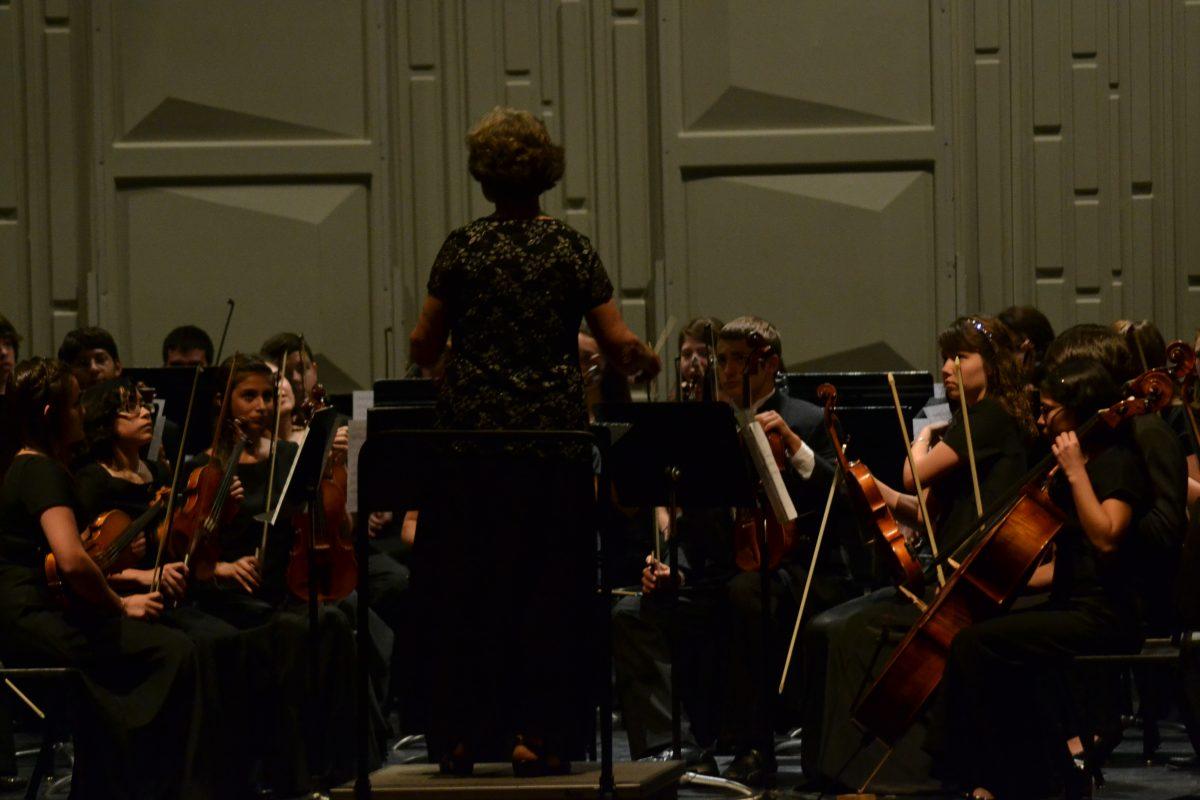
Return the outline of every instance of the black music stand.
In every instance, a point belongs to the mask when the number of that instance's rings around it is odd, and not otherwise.
[[[754,480],[741,445],[732,408],[724,403],[626,403],[598,405],[595,416],[603,423],[622,423],[631,428],[610,447],[604,467],[623,506],[667,507],[669,519],[668,561],[674,570],[678,562],[677,510],[684,506],[695,508],[747,507],[755,504]],[[681,705],[678,689],[678,669],[671,669],[672,748],[675,759],[681,758]],[[764,593],[763,607],[769,618],[769,599]],[[770,721],[769,709],[764,709],[765,718]],[[673,652],[677,652],[676,642],[671,643]]]
[[[194,375],[195,367],[156,367],[134,368],[123,369],[122,377],[127,378],[135,384],[142,383],[155,389],[155,398],[165,400],[165,418],[181,430],[175,435],[180,435],[185,422]],[[214,370],[210,368],[203,368],[197,388],[193,416],[184,450],[186,456],[201,452],[210,445],[212,437],[213,407],[211,399],[217,390],[212,378]],[[178,453],[168,448],[167,457],[173,461]],[[157,458],[157,453],[151,452],[150,459]]]
[[[454,456],[452,444],[479,441],[493,450],[509,442],[542,443],[558,446],[573,445],[590,448],[597,442],[591,433],[580,431],[465,431],[443,430],[386,430],[369,434],[359,454],[357,469],[358,481],[356,546],[356,557],[360,566],[367,563],[369,543],[366,521],[372,511],[402,512],[420,507],[445,472],[430,467]],[[357,800],[368,800],[372,795],[367,757],[369,738],[368,704],[370,631],[368,626],[369,598],[367,570],[361,567],[358,574],[356,708],[356,777],[354,790]],[[612,719],[609,713],[601,716],[602,745],[599,796],[606,799],[616,796],[612,767]],[[600,648],[604,660],[601,708],[610,689],[608,677],[611,673],[611,649],[607,645]],[[597,592],[602,601],[607,599],[606,592]],[[601,550],[600,563],[605,564],[605,556]]]

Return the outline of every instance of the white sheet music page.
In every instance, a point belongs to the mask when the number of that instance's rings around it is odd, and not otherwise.
[[[782,525],[795,521],[798,516],[793,502],[788,492],[776,463],[764,430],[751,413],[742,410],[741,434],[757,473],[761,480],[777,521]]]

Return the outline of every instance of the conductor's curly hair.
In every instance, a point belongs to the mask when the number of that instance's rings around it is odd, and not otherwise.
[[[564,149],[552,141],[544,123],[528,111],[497,106],[483,116],[468,133],[467,142],[469,150],[468,167],[471,175],[480,182],[485,196],[490,200],[536,197],[554,186],[562,177],[564,170]]]

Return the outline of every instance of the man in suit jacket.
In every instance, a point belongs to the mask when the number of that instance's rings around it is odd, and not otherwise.
[[[765,634],[762,623],[762,578],[759,572],[741,572],[732,576],[726,585],[729,617],[725,633],[728,660],[727,689],[722,720],[723,737],[736,754],[724,776],[750,785],[763,782],[775,768],[771,722],[777,719],[774,707],[764,707],[763,679],[770,680],[770,697],[775,698],[774,683],[780,673],[830,487],[835,475],[836,454],[820,408],[806,400],[790,397],[775,385],[782,370],[782,343],[778,331],[768,321],[748,315],[725,324],[717,340],[718,395],[737,409],[749,408],[767,433],[780,434],[788,457],[781,476],[797,509],[797,545],[769,578],[770,632]],[[854,596],[854,588],[839,544],[844,533],[827,530],[806,609],[808,617]],[[747,376],[747,365],[753,360],[761,361],[761,368]],[[841,531],[849,516],[840,515],[832,524]],[[788,696],[798,696],[797,681],[790,679]]]

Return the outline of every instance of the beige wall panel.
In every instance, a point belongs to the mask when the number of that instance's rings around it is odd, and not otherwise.
[[[219,333],[228,296],[238,303],[226,350],[254,351],[268,335],[281,330],[301,330],[325,360],[364,386],[371,380],[371,335],[376,323],[371,316],[367,188],[357,184],[332,184],[312,186],[198,186],[133,189],[121,192],[128,259],[129,339],[119,344],[130,353],[127,363],[145,365],[157,363],[162,336],[173,326],[191,322]]]
[[[1133,264],[1139,265],[1130,278],[1128,275],[1123,283],[1130,288],[1129,313],[1138,318],[1154,318],[1153,310],[1156,290],[1153,272],[1155,253],[1154,230],[1155,198],[1151,196],[1136,196],[1131,199],[1131,239]],[[1162,287],[1159,291],[1170,292],[1172,287]]]
[[[18,126],[22,123],[21,104],[19,91],[17,33],[14,9],[8,5],[0,5],[0,109],[4,109],[0,116],[0,219],[15,219],[17,204],[17,186],[20,161],[23,157],[18,145]]]
[[[1047,2],[1031,0],[1032,20],[1032,66],[1033,126],[1039,129],[1057,129],[1062,122],[1060,78],[1062,58],[1061,54],[1061,17],[1059,0]]]
[[[1087,198],[1075,200],[1074,228],[1076,268],[1074,276],[1076,291],[1086,295],[1099,294],[1101,287],[1100,251],[1100,221],[1101,215],[1100,204],[1097,200]]]
[[[504,64],[505,72],[511,75],[527,74],[531,73],[539,52],[538,46],[539,32],[538,27],[537,0],[504,0],[502,21],[504,33]],[[534,104],[518,106],[524,108],[533,108]]]
[[[1180,161],[1175,177],[1175,186],[1179,232],[1176,256],[1179,272],[1176,284],[1179,290],[1177,305],[1181,329],[1188,330],[1200,326],[1200,230],[1196,222],[1200,217],[1200,136],[1194,132],[1200,132],[1200,2],[1189,0],[1180,4],[1179,50],[1176,55],[1179,66],[1175,113],[1180,115],[1182,138],[1178,141]]]
[[[683,69],[687,77],[684,99],[684,125],[687,130],[722,130],[840,126],[930,124],[932,115],[928,3],[924,0],[878,3],[861,0],[780,0],[750,4],[713,0],[682,4]]]
[[[611,31],[614,56],[614,92],[616,185],[615,192],[619,222],[617,255],[621,269],[619,278],[622,288],[645,290],[651,279],[650,187],[647,179],[650,171],[648,126],[649,122],[648,91],[645,58],[646,47],[644,22],[641,17],[632,15],[613,18]]]
[[[977,60],[975,70],[977,179],[975,202],[977,212],[979,289],[977,302],[981,308],[999,308],[1005,306],[1007,266],[1009,262],[1008,241],[1009,230],[1005,178],[1008,169],[1009,151],[1001,110],[1004,102],[1001,64],[998,59],[985,58]]]
[[[1098,0],[1071,0],[1072,28],[1072,53],[1076,56],[1094,56],[1097,52],[1098,30]]]
[[[585,3],[566,0],[560,4],[558,33],[560,60],[562,143],[567,153],[566,168],[562,185],[566,221],[592,239],[596,237],[592,190],[591,159],[579,155],[592,153],[590,94],[590,46],[588,8]]]
[[[1063,224],[1062,219],[1064,204],[1062,185],[1062,164],[1061,157],[1062,141],[1060,136],[1034,137],[1032,179],[1035,191],[1034,216],[1035,256],[1034,265],[1036,272],[1043,277],[1061,277],[1064,269],[1063,248]]]
[[[1129,19],[1129,42],[1130,80],[1126,88],[1130,110],[1132,138],[1129,144],[1129,149],[1132,160],[1132,172],[1130,179],[1136,186],[1148,186],[1152,180],[1152,165],[1153,145],[1151,138],[1154,134],[1155,121],[1151,108],[1151,42],[1155,35],[1150,24],[1150,0],[1127,0]]]
[[[301,140],[368,137],[365,13],[361,2],[330,4],[317,0],[265,0],[253,3],[230,0],[196,3],[167,3],[114,0],[112,7],[113,46],[116,59],[113,92],[114,131],[118,141],[229,140]]]
[[[9,319],[23,336],[28,338],[27,315],[27,305],[21,289],[25,282],[26,267],[20,245],[23,233],[21,226],[13,219],[0,220],[0,284],[6,288],[0,300],[0,313]]]
[[[689,265],[693,289],[692,308],[727,319],[750,312],[765,316],[781,328],[786,362],[794,363],[844,350],[887,342],[908,364],[928,365],[935,318],[933,203],[933,176],[924,172],[845,173],[716,177],[691,181],[686,185]],[[886,280],[886,295],[863,291]]]
[[[431,74],[412,75],[409,87],[411,102],[411,158],[413,201],[408,204],[408,210],[415,218],[413,241],[416,262],[423,281],[427,279],[430,268],[445,236],[453,225],[447,220],[445,205],[436,201],[443,190],[447,168],[443,129],[440,110],[441,88],[436,77]],[[418,198],[428,198],[431,202],[414,202]]]
[[[1072,96],[1073,126],[1071,132],[1073,147],[1073,187],[1078,192],[1097,192],[1099,188],[1099,146],[1098,135],[1100,121],[1098,115],[1099,74],[1095,62],[1072,65]]]
[[[76,115],[75,90],[71,54],[71,32],[67,29],[57,28],[45,32],[47,84],[50,93],[47,109],[48,138],[46,142],[49,198],[50,256],[52,273],[51,292],[55,303],[74,303],[79,292],[80,252],[78,202],[87,198],[80,193],[86,162],[81,158]]]
[[[432,68],[438,61],[439,28],[438,23],[438,0],[409,0],[404,6],[404,12],[407,16],[407,26],[408,64],[414,68]]]

